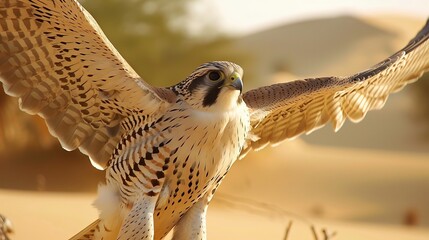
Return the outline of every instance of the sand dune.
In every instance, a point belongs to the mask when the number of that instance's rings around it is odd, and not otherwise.
[[[429,226],[429,207],[427,203],[429,199],[429,155],[425,154],[398,153],[353,149],[340,149],[305,145],[301,141],[285,142],[281,146],[250,154],[248,158],[236,164],[220,188],[220,193],[247,198],[275,205],[304,216],[310,216],[335,220],[359,221],[401,224],[404,219],[404,215],[409,211],[417,211],[422,224]]]
[[[262,239],[279,240],[283,240],[286,228],[290,219],[262,217],[244,212],[226,209],[213,208],[209,210],[208,223],[208,234],[211,239],[242,239],[257,240]],[[429,231],[420,229],[412,229],[404,227],[379,225],[375,224],[364,224],[324,221],[309,219],[316,227],[319,235],[319,239],[322,239],[321,228],[327,228],[328,232],[336,232],[336,236],[330,239],[345,240],[397,240],[419,240],[428,239],[429,235]],[[311,231],[306,223],[295,220],[288,236],[288,240],[310,240],[314,239]]]

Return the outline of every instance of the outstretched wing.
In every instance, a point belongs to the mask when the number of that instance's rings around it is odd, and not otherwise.
[[[51,133],[58,138],[65,149],[70,150],[78,148],[89,156],[94,166],[104,168],[121,134],[119,123],[122,119],[134,114],[149,114],[164,109],[173,99],[174,95],[170,90],[152,87],[141,79],[113,47],[89,13],[76,0],[0,0],[0,80],[6,93],[19,98],[21,108],[31,114],[38,114],[45,119]]]
[[[251,149],[259,150],[269,144],[275,144],[287,139],[295,137],[302,133],[309,133],[321,127],[330,121],[333,125],[336,131],[340,129],[347,118],[354,122],[362,121],[368,111],[382,108],[389,94],[399,91],[407,84],[417,80],[424,72],[429,70],[429,19],[422,30],[401,50],[382,62],[367,70],[349,77],[330,77],[306,79],[263,87],[244,93],[243,98],[250,110],[251,114],[252,136],[242,153],[242,157]]]

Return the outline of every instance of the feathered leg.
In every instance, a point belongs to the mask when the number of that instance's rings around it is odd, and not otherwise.
[[[142,239],[147,240],[153,240],[154,236],[154,226],[153,215],[156,203],[157,198],[156,196],[142,195],[133,205],[129,213],[125,218],[121,228],[117,239],[122,240],[138,240]]]
[[[208,204],[207,198],[203,198],[188,210],[188,211],[180,220],[174,229],[173,240],[206,240],[206,215]]]

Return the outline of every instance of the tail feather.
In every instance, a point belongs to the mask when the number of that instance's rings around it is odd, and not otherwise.
[[[89,225],[84,229],[68,240],[94,240],[94,236],[96,231],[100,231],[99,230],[100,219],[98,219]]]

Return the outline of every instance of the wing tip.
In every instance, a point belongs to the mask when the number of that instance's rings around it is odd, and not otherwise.
[[[100,163],[93,159],[91,158],[93,157],[89,157],[91,163],[94,168],[96,168],[96,169],[101,171],[106,169],[106,166],[102,166]],[[82,153],[82,150],[81,151]]]

